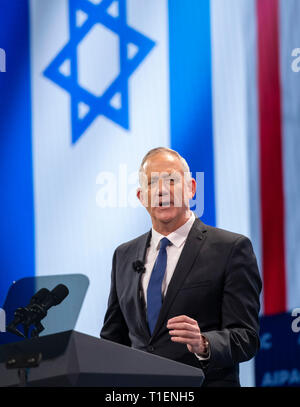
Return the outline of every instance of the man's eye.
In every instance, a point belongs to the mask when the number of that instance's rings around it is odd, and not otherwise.
[[[170,179],[169,177],[169,182],[173,184],[180,182],[179,181],[179,179],[175,177],[171,177]]]
[[[157,183],[159,181],[156,179],[151,179],[148,183],[148,185],[152,185]]]

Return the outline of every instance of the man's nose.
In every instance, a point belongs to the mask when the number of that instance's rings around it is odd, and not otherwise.
[[[165,195],[170,193],[170,182],[166,181],[168,180],[160,179],[159,182],[159,194],[160,196]]]

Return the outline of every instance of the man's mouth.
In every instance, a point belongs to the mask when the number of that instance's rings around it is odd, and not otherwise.
[[[160,207],[170,207],[172,203],[169,201],[160,201],[159,204]]]

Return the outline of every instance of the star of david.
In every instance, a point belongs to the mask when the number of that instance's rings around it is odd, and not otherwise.
[[[127,25],[126,16],[126,0],[69,0],[69,41],[61,50],[43,72],[45,76],[70,94],[71,106],[72,142],[75,143],[98,116],[102,115],[129,131],[129,116],[128,83],[129,78],[149,53],[155,45],[154,41]],[[78,50],[84,39],[95,27],[102,27],[118,39],[119,49],[119,71],[107,86],[100,94],[96,94],[78,81]],[[95,55],[98,49],[94,49]]]

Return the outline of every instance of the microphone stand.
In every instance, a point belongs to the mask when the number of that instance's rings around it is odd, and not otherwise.
[[[6,368],[9,369],[18,369],[19,385],[19,387],[26,387],[28,382],[28,372],[29,368],[35,367],[39,366],[42,359],[42,354],[40,353],[36,353],[38,354],[34,354],[16,355],[9,358],[6,363]]]
[[[26,387],[28,383],[28,374],[29,368],[35,367],[39,366],[42,359],[42,353],[35,353],[37,354],[17,355],[11,357],[7,360],[6,365],[7,369],[18,369],[19,387]],[[28,309],[26,309],[27,313],[27,318],[21,323],[23,326],[24,334],[18,331],[16,327],[11,326],[9,330],[19,336],[29,339],[29,331],[31,324],[35,328],[31,330],[30,338],[38,337],[40,333],[44,330],[44,328],[40,321],[45,317],[47,313],[42,307],[37,304],[35,304]],[[18,309],[16,312],[20,311]]]
[[[40,333],[44,330],[41,320],[46,317],[48,309],[55,305],[60,304],[69,293],[68,288],[62,284],[58,284],[50,293],[48,289],[40,289],[32,298],[29,305],[27,307],[19,308],[15,311],[15,319],[7,327],[7,331],[11,332],[19,336],[29,339],[29,330],[32,325],[33,328],[30,337],[33,338],[38,337]],[[40,364],[42,357],[41,353],[30,355],[20,355],[12,357],[7,361],[6,366],[9,369],[18,369],[18,373],[20,382],[19,386],[24,387],[27,385],[28,379],[28,369],[31,367],[36,367]],[[18,324],[23,324],[24,334],[17,329]]]

